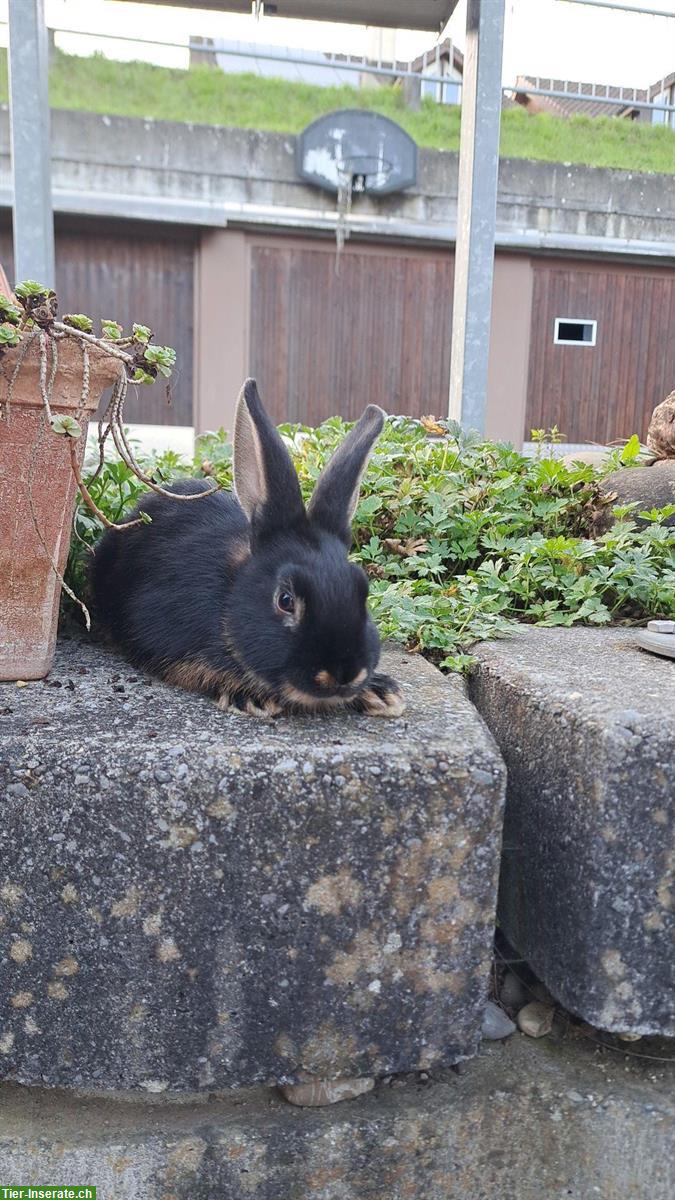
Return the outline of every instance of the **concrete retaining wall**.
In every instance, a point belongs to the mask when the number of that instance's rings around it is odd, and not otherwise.
[[[667,1068],[571,1038],[561,1043],[534,1043],[517,1033],[507,1044],[486,1046],[461,1077],[443,1070],[424,1083],[411,1077],[386,1081],[367,1097],[320,1111],[293,1109],[263,1087],[229,1097],[169,1103],[163,1099],[94,1100],[36,1089],[0,1084],[0,1164],[5,1182],[96,1183],[99,1200],[323,1200],[544,1200],[670,1200],[673,1190],[674,1114]]]
[[[56,110],[52,115],[54,201],[57,211],[214,225],[235,224],[296,228],[334,228],[335,197],[302,183],[295,171],[295,136],[212,126],[201,126]],[[675,193],[671,177],[537,161],[503,159],[500,165],[498,208],[498,245],[504,247],[570,249],[666,256],[675,252]],[[375,201],[366,196],[355,202],[350,220],[355,233],[428,241],[454,241],[457,211],[457,154],[421,149],[418,184],[404,193]],[[0,112],[0,203],[11,203],[9,130],[6,106]]]

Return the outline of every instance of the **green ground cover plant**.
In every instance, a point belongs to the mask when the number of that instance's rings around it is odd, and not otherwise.
[[[282,132],[297,133],[315,118],[336,108],[356,106],[376,110],[399,122],[421,146],[445,150],[458,150],[460,113],[458,106],[440,105],[426,98],[417,113],[406,107],[399,87],[360,88],[346,86],[327,88],[246,74],[228,75],[208,65],[185,70],[164,68],[141,62],[120,63],[97,55],[82,57],[56,52],[50,71],[50,102],[56,108]],[[675,173],[675,132],[666,127],[610,118],[558,118],[545,114],[532,115],[517,107],[502,113],[501,155],[653,172]],[[0,101],[7,102],[7,68],[5,51],[0,54]]]
[[[524,456],[509,445],[487,441],[474,433],[463,433],[455,423],[394,417],[386,425],[368,469],[354,523],[354,555],[370,576],[372,611],[382,634],[424,654],[445,669],[461,670],[471,665],[471,645],[484,638],[508,634],[519,621],[549,626],[643,622],[652,616],[675,617],[675,529],[662,524],[675,506],[643,514],[644,524],[627,508],[617,509],[618,519],[607,532],[593,533],[608,503],[600,488],[600,471],[588,465],[567,466],[541,446],[535,457]],[[145,465],[158,483],[187,473],[214,478],[228,489],[232,483],[232,449],[224,430],[198,438],[194,463],[188,464],[170,452]],[[280,427],[294,458],[306,499],[323,465],[349,428],[335,417],[316,430],[287,425]],[[122,462],[107,464],[90,487],[95,502],[116,523],[145,489]],[[102,530],[99,520],[80,503],[66,579],[82,595],[90,549]],[[636,437],[611,458],[606,470],[639,460],[640,446]]]

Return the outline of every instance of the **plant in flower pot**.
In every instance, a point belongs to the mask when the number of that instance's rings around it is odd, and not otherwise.
[[[81,476],[89,419],[107,388],[112,388],[110,401],[98,427],[99,471],[103,464],[107,441],[110,437],[119,456],[147,487],[162,492],[166,490],[145,474],[135,459],[123,426],[124,405],[129,383],[151,384],[158,375],[169,378],[176,357],[172,348],[154,345],[150,328],[136,324],[128,337],[116,321],[102,321],[101,336],[95,335],[91,319],[83,314],[67,314],[60,320],[55,292],[31,280],[17,285],[13,297],[0,294],[0,680],[40,679],[49,671],[54,654],[60,596],[78,486],[84,500],[107,526],[113,524],[96,507]],[[133,521],[112,526],[121,530],[139,522]]]

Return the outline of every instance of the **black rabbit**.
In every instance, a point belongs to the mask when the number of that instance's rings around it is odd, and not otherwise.
[[[358,499],[360,481],[386,414],[371,404],[328,463],[305,510],[295,469],[280,437],[262,405],[255,381],[248,379],[237,401],[234,435],[234,495],[221,492],[183,504],[154,493],[143,499],[136,512],[145,511],[153,520],[122,534],[108,530],[96,548],[90,578],[94,615],[102,631],[134,663],[171,683],[213,696],[221,708],[262,716],[345,707],[372,715],[398,717],[405,708],[399,685],[377,671],[380,638],[366,608],[369,581],[361,569],[348,561],[352,519]],[[183,495],[206,489],[205,482],[191,479],[170,489]]]

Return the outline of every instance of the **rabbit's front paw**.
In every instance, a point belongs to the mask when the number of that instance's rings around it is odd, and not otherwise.
[[[377,673],[373,675],[368,685],[358,697],[355,703],[357,710],[367,715],[382,717],[400,717],[405,709],[405,701],[400,687],[392,677]]]
[[[232,693],[224,692],[217,698],[217,705],[222,711],[237,715],[244,715],[262,718],[271,718],[280,714],[282,709],[278,702],[271,697],[259,700],[254,699],[243,692],[236,692]]]

